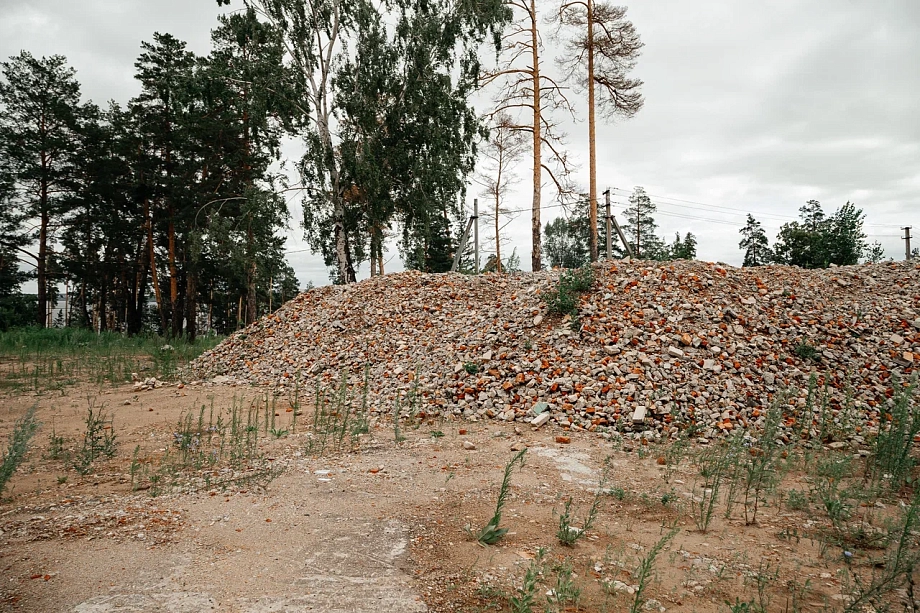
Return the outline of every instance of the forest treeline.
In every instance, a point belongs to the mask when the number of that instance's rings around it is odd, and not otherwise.
[[[105,108],[82,100],[76,75],[63,56],[37,58],[25,51],[0,64],[0,138],[2,207],[0,211],[0,294],[7,295],[2,315],[7,326],[29,322],[39,326],[50,326],[50,308],[64,285],[67,292],[67,324],[139,332],[146,328],[193,339],[205,304],[211,328],[222,331],[236,327],[238,317],[251,322],[272,293],[275,304],[298,291],[296,276],[284,260],[281,230],[288,221],[283,178],[272,172],[282,135],[305,121],[294,103],[294,84],[285,75],[281,37],[249,12],[224,16],[213,33],[211,54],[199,58],[170,34],[154,34],[134,63],[141,92],[123,106],[111,101]],[[33,303],[14,292],[27,276],[37,281],[37,300]]]
[[[524,166],[532,177],[531,269],[552,265],[574,266],[606,256],[606,219],[597,213],[596,124],[631,117],[643,107],[642,81],[630,76],[643,45],[624,7],[596,1],[526,0],[243,0],[243,9],[219,16],[208,55],[198,56],[170,34],[157,33],[141,44],[134,71],[141,92],[129,101],[101,106],[82,98],[77,75],[63,56],[35,57],[26,50],[0,64],[0,329],[18,325],[71,325],[136,333],[147,330],[194,340],[201,324],[220,334],[251,322],[299,291],[296,275],[284,258],[284,232],[290,222],[301,224],[311,249],[322,256],[335,283],[355,282],[358,264],[369,263],[371,276],[385,273],[384,242],[395,239],[407,268],[438,272],[449,269],[464,222],[467,185],[475,178],[483,197],[482,220],[492,224],[493,270],[503,270],[502,231],[509,212],[505,201]],[[625,208],[624,229],[633,256],[655,259],[696,257],[696,238],[691,232],[670,242],[657,236],[652,200],[638,187]],[[804,221],[802,230],[850,238],[854,249],[822,250],[809,264],[865,252],[861,212],[849,205],[845,212],[822,222]],[[589,183],[587,190],[571,181],[575,169],[560,123],[587,105]],[[543,225],[540,208],[549,195],[567,207],[567,216]],[[295,161],[282,160],[281,147],[287,137],[298,140],[304,153]],[[769,249],[769,261],[796,263],[797,252]],[[290,220],[287,202],[302,198],[304,219]],[[759,239],[746,236],[755,251],[752,262],[767,263]],[[38,284],[35,298],[19,293],[28,278]],[[561,55],[547,58],[543,40],[552,38]],[[485,109],[473,109],[473,93],[488,101]],[[615,236],[610,255],[627,253]],[[64,291],[67,308],[51,317]]]

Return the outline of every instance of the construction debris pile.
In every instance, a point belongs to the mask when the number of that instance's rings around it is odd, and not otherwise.
[[[594,289],[581,295],[577,320],[549,313],[541,296],[557,288],[560,271],[506,275],[425,274],[409,272],[377,277],[355,285],[316,288],[299,296],[271,315],[239,332],[193,363],[189,376],[227,383],[248,383],[301,390],[313,388],[318,380],[333,387],[345,374],[360,388],[368,366],[369,408],[379,413],[393,413],[397,396],[414,395],[420,400],[412,410],[430,415],[462,415],[471,419],[491,418],[542,425],[549,422],[574,430],[619,431],[656,439],[675,435],[681,426],[694,425],[703,439],[759,424],[771,403],[782,403],[787,434],[862,443],[920,364],[920,266],[908,262],[812,270],[785,267],[739,268],[695,261],[655,262],[622,260],[596,264]]]

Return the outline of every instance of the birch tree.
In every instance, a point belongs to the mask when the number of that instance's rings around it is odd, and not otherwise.
[[[503,33],[502,40],[503,53],[496,69],[483,75],[482,87],[495,84],[499,87],[493,117],[507,112],[516,119],[514,130],[527,134],[532,145],[531,264],[533,272],[542,269],[542,235],[541,214],[543,175],[544,170],[553,183],[559,196],[563,199],[573,195],[575,191],[568,179],[573,168],[565,148],[565,135],[559,128],[553,114],[561,112],[574,118],[574,111],[562,86],[543,70],[542,58],[544,50],[542,37],[539,28],[540,17],[537,0],[506,0],[505,4],[513,10],[514,18]]]
[[[487,198],[486,217],[491,217],[493,222],[496,272],[502,272],[501,248],[502,241],[501,231],[516,215],[505,206],[505,198],[519,179],[515,172],[515,168],[526,153],[527,139],[525,134],[515,129],[515,122],[509,113],[501,113],[493,118],[489,138],[484,144],[481,153],[483,164],[477,180],[482,187],[481,195]]]
[[[587,94],[589,145],[589,202],[590,254],[592,261],[597,261],[599,252],[597,226],[596,114],[598,109],[603,119],[630,118],[640,110],[644,102],[640,90],[643,81],[628,77],[628,73],[633,69],[643,45],[632,23],[626,19],[627,8],[593,0],[570,0],[562,4],[553,18],[558,27],[557,35],[565,41],[564,53],[556,60],[565,78]]]
[[[282,32],[286,59],[298,77],[302,93],[299,103],[310,121],[303,134],[306,150],[300,165],[304,191],[304,228],[308,240],[335,268],[337,282],[355,282],[355,255],[363,257],[365,239],[371,235],[372,250],[381,260],[380,239],[387,225],[396,218],[404,225],[405,237],[420,235],[429,242],[434,216],[452,208],[449,201],[458,201],[463,189],[463,178],[472,171],[476,136],[480,126],[466,99],[479,76],[478,47],[490,33],[495,35],[507,16],[499,0],[457,3],[449,0],[244,0],[245,5]]]

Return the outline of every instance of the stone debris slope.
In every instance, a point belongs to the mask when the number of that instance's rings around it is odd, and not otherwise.
[[[677,434],[680,425],[696,424],[702,437],[758,426],[771,402],[783,402],[786,433],[863,441],[920,362],[920,265],[895,263],[807,271],[790,267],[739,268],[695,261],[655,262],[621,260],[596,264],[594,289],[582,294],[577,322],[548,313],[541,296],[557,287],[560,271],[506,275],[427,274],[408,272],[377,277],[355,285],[317,288],[298,296],[273,314],[235,334],[191,364],[191,376],[285,388],[312,388],[318,380],[334,385],[346,372],[354,385],[361,385],[369,364],[370,410],[391,414],[397,396],[416,392],[421,399],[417,409],[429,415],[447,414],[535,423],[552,422],[572,430],[624,431],[655,438]]]

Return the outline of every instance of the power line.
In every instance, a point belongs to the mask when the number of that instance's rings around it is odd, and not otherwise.
[[[710,209],[738,214],[750,215],[754,215],[754,212],[742,209],[688,200],[667,196],[652,194],[647,195],[660,201],[655,203],[667,206],[669,202],[661,203],[661,200],[669,201],[686,205],[698,205],[685,207],[705,211]],[[769,219],[772,218],[779,220],[797,220],[800,218],[792,216],[776,213],[772,213],[756,212],[757,217]],[[866,223],[866,227],[893,228],[903,229],[898,224],[880,224]],[[631,195],[631,192],[622,188],[610,188],[614,191],[620,192],[625,195]]]

